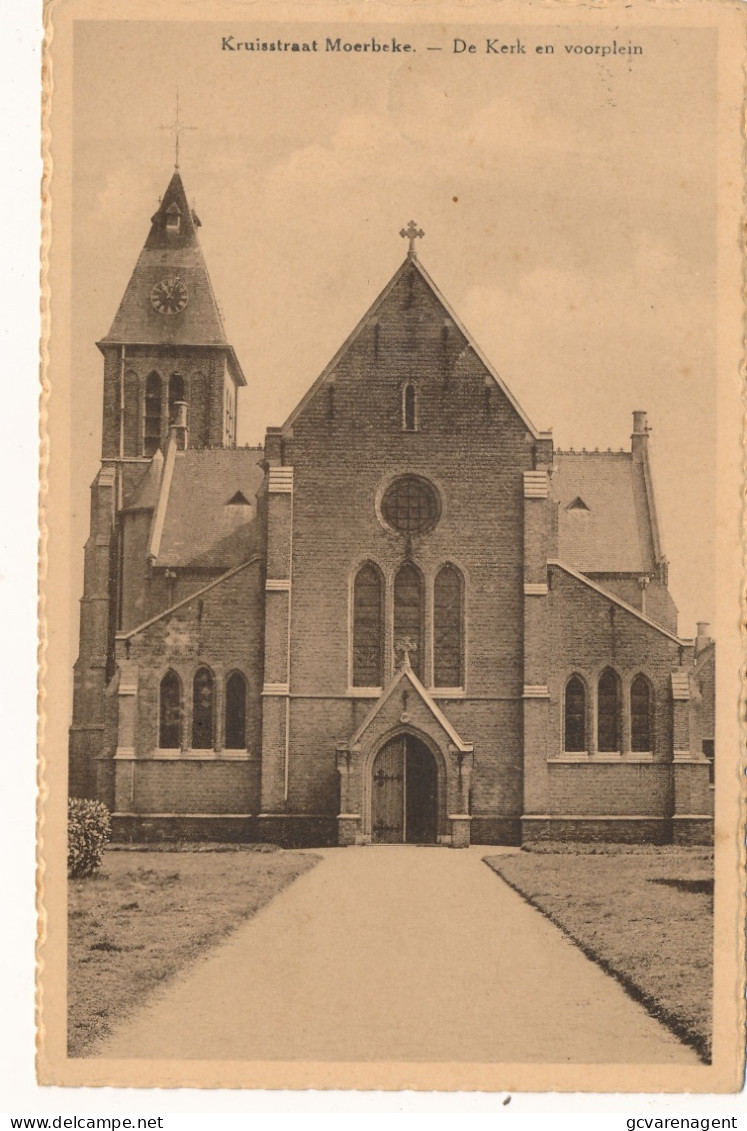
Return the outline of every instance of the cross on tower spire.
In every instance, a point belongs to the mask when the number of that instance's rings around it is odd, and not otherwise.
[[[163,125],[158,128],[169,130],[174,133],[175,141],[175,170],[179,171],[180,135],[187,130],[194,130],[198,127],[184,125],[180,120],[179,92],[177,88],[176,94],[175,115],[173,123],[168,125]]]
[[[423,230],[419,228],[414,220],[411,220],[407,226],[400,230],[400,237],[409,239],[408,257],[415,257],[415,240],[419,238],[423,238],[425,234]]]

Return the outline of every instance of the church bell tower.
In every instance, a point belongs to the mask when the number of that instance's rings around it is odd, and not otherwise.
[[[84,593],[81,601],[80,648],[75,668],[73,718],[70,736],[70,795],[95,796],[108,800],[105,727],[106,686],[113,673],[113,638],[118,628],[122,582],[120,516],[139,493],[145,477],[158,481],[170,435],[180,448],[231,448],[236,446],[237,389],[247,384],[233,348],[229,343],[198,239],[199,218],[189,204],[178,168],[178,150],[175,170],[151,220],[148,234],[108,334],[96,344],[104,356],[103,413],[101,468],[91,487],[91,529],[85,549]]]
[[[235,447],[236,438],[236,390],[246,382],[233,349],[228,342],[197,234],[201,222],[190,206],[177,168],[151,221],[151,227],[108,335],[97,343],[104,356],[104,390],[102,460],[120,462],[148,460],[164,446],[177,404],[186,404],[190,447]],[[124,472],[124,495],[128,492],[130,476]]]

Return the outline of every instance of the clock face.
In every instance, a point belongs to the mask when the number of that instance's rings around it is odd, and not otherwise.
[[[152,289],[150,299],[153,307],[159,314],[174,314],[183,311],[188,302],[189,296],[185,285],[177,276],[159,281]]]

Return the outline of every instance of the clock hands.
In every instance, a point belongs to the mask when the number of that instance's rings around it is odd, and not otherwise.
[[[165,314],[175,314],[183,310],[187,304],[189,296],[187,288],[179,276],[174,276],[161,280],[155,284],[151,293],[151,303],[158,313]]]

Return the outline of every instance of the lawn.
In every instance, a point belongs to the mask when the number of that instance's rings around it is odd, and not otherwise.
[[[591,958],[624,986],[629,993],[709,1063],[711,1034],[713,923],[713,859],[710,850],[703,848],[556,845],[508,856],[486,857],[486,863],[530,903],[539,909]]]
[[[85,879],[69,880],[68,973],[68,1051],[70,1056],[90,1055],[115,1024],[140,1004],[161,983],[195,959],[202,952],[268,903],[276,894],[320,860],[311,853],[288,852],[269,846],[247,846],[237,851],[107,851],[100,873]]]

